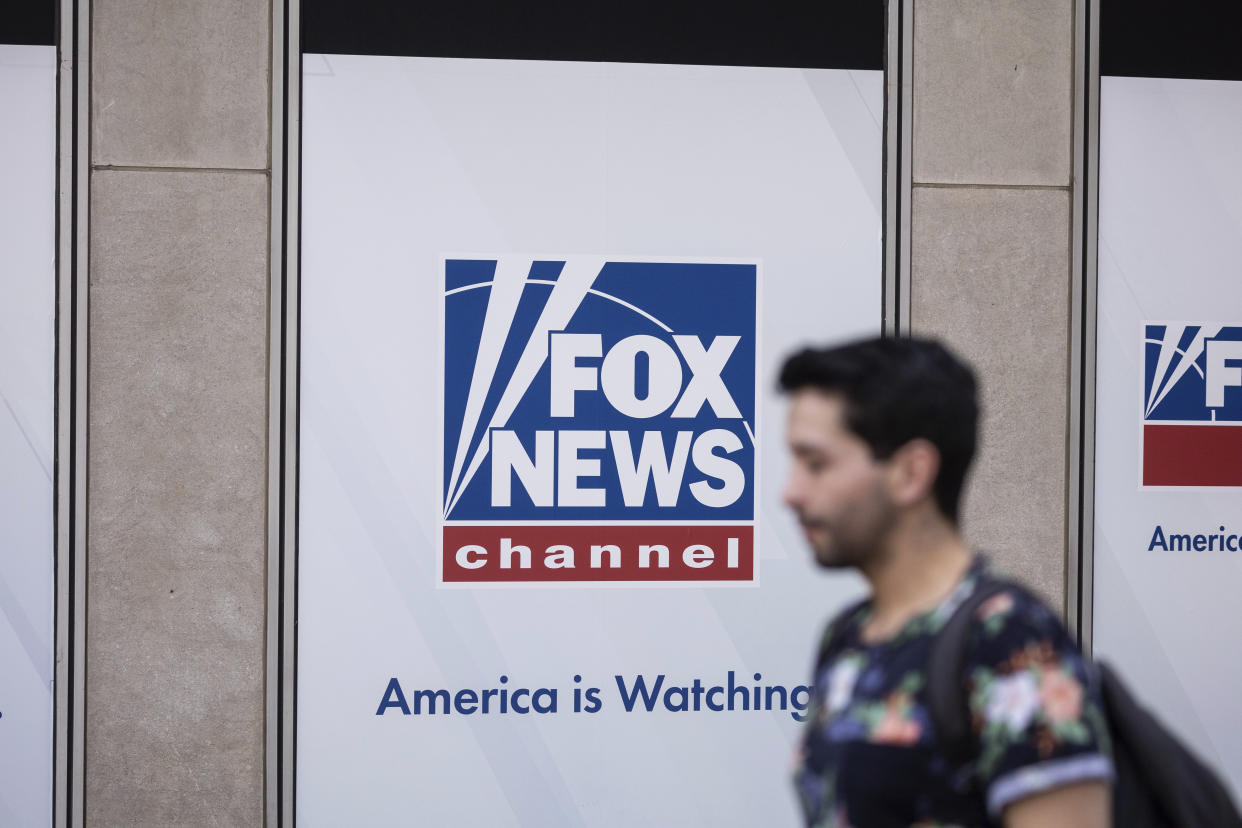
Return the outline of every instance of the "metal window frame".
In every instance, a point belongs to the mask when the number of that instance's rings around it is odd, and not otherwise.
[[[1090,655],[1093,644],[1095,419],[1095,376],[1096,364],[1099,114],[1099,0],[1088,0],[1075,4],[1075,34],[1073,104],[1074,119],[1073,174],[1071,235],[1072,253],[1069,386],[1069,456],[1067,486],[1067,534],[1066,623],[1086,655]]]
[[[887,336],[908,336],[911,332],[911,291],[910,287],[913,106],[912,100],[914,0],[888,0],[886,7],[887,33],[885,63],[884,187],[884,218],[883,332]]]
[[[267,826],[294,825],[296,764],[297,510],[299,331],[301,50],[300,41],[300,3],[296,0],[273,0],[271,11],[271,100],[268,367],[267,508],[267,563],[265,699],[264,819]]]
[[[53,824],[59,828],[84,825],[84,741],[86,612],[88,384],[88,283],[90,116],[89,107],[90,21],[88,0],[59,0],[57,28],[56,306],[54,512],[55,536],[55,667],[53,759]]]

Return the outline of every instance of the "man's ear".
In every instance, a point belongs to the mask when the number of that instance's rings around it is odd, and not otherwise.
[[[940,469],[940,453],[933,443],[923,438],[915,438],[897,449],[889,460],[889,483],[890,495],[898,506],[908,506],[930,497],[934,497],[934,485]]]

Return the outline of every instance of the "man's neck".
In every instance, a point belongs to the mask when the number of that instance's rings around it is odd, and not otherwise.
[[[903,515],[886,539],[883,550],[861,571],[872,587],[872,613],[863,630],[864,638],[875,641],[891,638],[914,616],[932,609],[948,595],[970,566],[972,554],[956,527],[936,511]]]

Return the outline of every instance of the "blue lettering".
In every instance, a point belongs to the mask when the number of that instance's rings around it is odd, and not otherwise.
[[[642,675],[635,676],[634,690],[627,689],[624,678],[618,674],[615,678],[626,712],[632,712],[635,704],[640,696],[644,707],[649,712],[653,710],[659,695],[665,676],[661,674],[657,676],[653,688],[648,692],[645,681]]]
[[[714,686],[707,690],[705,698],[707,707],[711,710],[718,712],[724,710],[724,705],[719,702],[713,702],[713,695],[724,694],[724,688],[721,686]]]
[[[732,670],[727,673],[728,683],[728,710],[734,710],[735,700],[740,692],[741,706],[743,710],[749,710],[750,696],[747,687],[735,685],[735,674]]]
[[[795,710],[791,715],[796,721],[803,722],[808,718],[806,711],[809,705],[811,690],[810,686],[800,685],[793,688],[790,694],[790,701]]]
[[[592,713],[598,712],[602,707],[602,702],[600,698],[600,688],[592,687],[586,689],[585,693],[586,705],[583,712]]]
[[[667,710],[674,712],[684,712],[688,710],[688,698],[687,687],[672,686],[664,694],[664,705]]]
[[[779,698],[779,708],[783,710],[787,709],[787,691],[785,687],[781,685],[770,685],[765,689],[764,704],[764,709],[768,710],[772,710],[774,706],[774,698]]]
[[[410,715],[410,709],[407,703],[397,678],[393,676],[388,684],[380,704],[375,715],[383,715],[388,707],[396,707],[400,709],[404,715]]]
[[[450,708],[450,697],[447,690],[430,690],[424,689],[415,691],[413,695],[413,711],[416,715],[421,713],[421,704],[423,700],[426,700],[428,708],[428,713],[434,715],[436,712],[436,700],[442,700],[443,712],[448,713]]]
[[[539,688],[533,693],[532,704],[537,713],[555,713],[557,708],[557,695],[555,689]]]
[[[478,705],[478,696],[473,690],[463,689],[458,692],[454,699],[454,706],[458,713],[463,714],[471,714],[477,711]]]

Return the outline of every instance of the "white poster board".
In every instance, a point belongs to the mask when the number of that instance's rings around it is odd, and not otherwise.
[[[54,590],[53,481],[55,250],[56,49],[51,46],[0,45],[0,825],[35,826],[52,824],[52,795]]]
[[[1242,81],[1102,77],[1101,84],[1093,642],[1096,655],[1116,663],[1142,699],[1162,715],[1207,760],[1224,773],[1242,802],[1242,709],[1235,698],[1242,681],[1242,617],[1236,606],[1242,583],[1242,146]]]
[[[825,619],[862,584],[817,572],[780,497],[785,472],[784,405],[773,389],[779,362],[797,345],[878,333],[881,319],[882,72],[860,71],[306,55],[303,74],[297,737],[297,818],[300,825],[773,825],[797,820],[787,776],[817,636]]]

